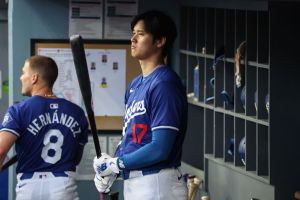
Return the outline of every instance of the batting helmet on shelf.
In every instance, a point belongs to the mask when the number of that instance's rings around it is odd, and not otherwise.
[[[223,101],[227,107],[228,106],[229,106],[233,108],[234,104],[234,99],[233,95],[231,96],[227,93],[228,92],[224,90],[221,92],[221,96],[223,100]]]
[[[269,93],[268,93],[265,98],[265,104],[267,112],[269,113],[270,109],[269,98]]]
[[[258,94],[256,89],[254,96],[254,104],[256,112],[258,108],[257,106],[259,105],[257,105],[258,99]]]
[[[246,106],[245,108],[246,105],[245,106],[246,97],[246,86],[244,86],[241,92],[241,94],[240,98],[243,108],[246,109]]]
[[[227,152],[230,156],[234,156],[234,147],[235,139],[234,138],[230,138],[229,142],[229,146]]]
[[[211,88],[215,88],[214,87],[215,78],[214,77],[210,79],[210,84]]]
[[[214,57],[212,68],[214,71],[215,69],[215,68],[219,61],[223,59],[224,57],[225,51],[225,47],[223,44],[216,52],[215,56]]]
[[[245,157],[246,153],[246,139],[247,138],[243,137],[240,142],[239,147],[239,152],[242,163],[245,165],[246,163]]]

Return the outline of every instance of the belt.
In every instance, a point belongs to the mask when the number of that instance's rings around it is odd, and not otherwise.
[[[125,171],[123,170],[121,174],[124,180],[131,178],[134,178],[143,176],[153,174],[159,173],[161,169],[156,169],[152,170],[139,170]]]
[[[28,173],[22,173],[21,177],[20,175],[20,180],[31,179],[33,178],[38,179],[54,177],[68,177],[68,174],[64,172],[32,172]]]
[[[159,173],[161,170],[174,169],[178,170],[178,172],[180,175],[179,180],[182,176],[182,174],[180,168],[176,167],[172,167],[170,168],[156,169],[148,170],[150,169],[144,170],[138,170],[124,171],[126,170],[121,171],[121,174],[124,180],[132,178],[140,177],[153,174]]]

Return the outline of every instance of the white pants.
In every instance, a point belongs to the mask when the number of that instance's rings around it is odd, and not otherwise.
[[[68,177],[56,177],[50,172],[35,172],[32,178],[20,180],[22,173],[17,174],[16,196],[16,200],[79,200],[77,190],[77,186],[75,180],[75,172],[66,172],[68,175]]]
[[[187,185],[178,169],[162,169],[159,173],[142,176],[128,179],[124,181],[124,199],[127,200],[187,200]]]

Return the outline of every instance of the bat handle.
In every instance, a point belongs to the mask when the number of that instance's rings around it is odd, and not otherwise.
[[[6,169],[12,165],[16,162],[17,162],[17,155],[14,155],[12,158],[2,165],[2,169],[1,167],[0,172],[4,171]]]
[[[110,194],[109,192],[110,200],[118,200],[118,197],[119,193],[117,192],[111,192]],[[104,193],[100,193],[100,200],[105,200],[105,194]]]
[[[99,195],[100,199],[100,200],[104,200],[104,193],[100,192],[100,197]]]

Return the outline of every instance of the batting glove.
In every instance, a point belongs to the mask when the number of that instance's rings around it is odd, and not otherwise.
[[[102,153],[100,158],[95,157],[93,162],[93,166],[96,173],[97,173],[101,176],[107,176],[113,173],[119,173],[120,170],[118,166],[118,157],[114,158],[113,158],[105,153]]]
[[[117,174],[113,173],[109,175],[108,176],[102,177],[98,174],[95,175],[94,182],[96,187],[98,191],[102,193],[106,193],[110,192],[110,189],[113,183],[116,179],[117,178]]]

